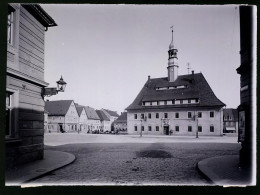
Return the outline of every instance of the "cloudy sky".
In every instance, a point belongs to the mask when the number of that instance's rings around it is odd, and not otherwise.
[[[239,17],[239,9],[234,5],[225,6],[179,5],[64,5],[50,5],[46,4],[42,6],[45,10],[56,22],[59,26],[50,28],[46,33],[45,39],[45,81],[50,83],[49,87],[54,87],[61,75],[68,84],[65,92],[49,98],[49,100],[72,99],[79,104],[91,106],[97,109],[106,108],[122,112],[134,100],[146,81],[149,74],[152,78],[167,77],[168,50],[171,39],[171,26],[174,25],[174,43],[178,50],[179,75],[188,74],[187,63],[190,63],[191,68],[195,73],[202,72],[217,97],[229,107],[237,108],[240,100],[239,88],[239,76],[236,71],[240,64]]]

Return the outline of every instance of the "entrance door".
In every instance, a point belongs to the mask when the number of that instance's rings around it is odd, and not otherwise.
[[[169,126],[164,126],[164,133],[165,135],[169,135]]]

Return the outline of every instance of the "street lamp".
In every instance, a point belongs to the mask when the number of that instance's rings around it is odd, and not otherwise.
[[[66,85],[67,83],[63,80],[62,75],[60,79],[60,80],[56,82],[57,84],[57,91],[60,92],[64,92],[65,91]]]
[[[49,97],[50,96],[58,94],[58,92],[64,92],[66,87],[66,85],[67,83],[63,80],[62,75],[60,79],[60,80],[56,82],[57,84],[57,88],[43,88],[42,93],[43,98],[45,96]]]

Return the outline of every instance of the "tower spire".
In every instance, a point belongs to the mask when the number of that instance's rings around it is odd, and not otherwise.
[[[178,76],[178,61],[177,63],[178,59],[177,54],[178,50],[174,47],[173,35],[173,25],[170,27],[172,30],[171,29],[172,35],[172,39],[170,44],[169,47],[168,56],[169,54],[168,63],[168,68],[167,66],[168,72],[168,78],[169,82],[172,82],[176,80]]]
[[[173,49],[174,47],[173,36],[173,25],[170,27],[172,30],[171,29],[172,35],[172,39],[170,44],[169,49]]]

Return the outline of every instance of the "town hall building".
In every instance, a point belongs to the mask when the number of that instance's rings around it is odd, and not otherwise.
[[[217,135],[223,135],[223,108],[225,104],[217,98],[202,73],[195,73],[184,75],[178,75],[178,59],[177,55],[178,51],[173,42],[173,30],[172,32],[172,40],[169,47],[168,56],[168,77],[156,78],[151,78],[148,75],[148,79],[139,93],[132,103],[126,108],[127,112],[127,128],[128,134],[142,134],[165,135]]]

